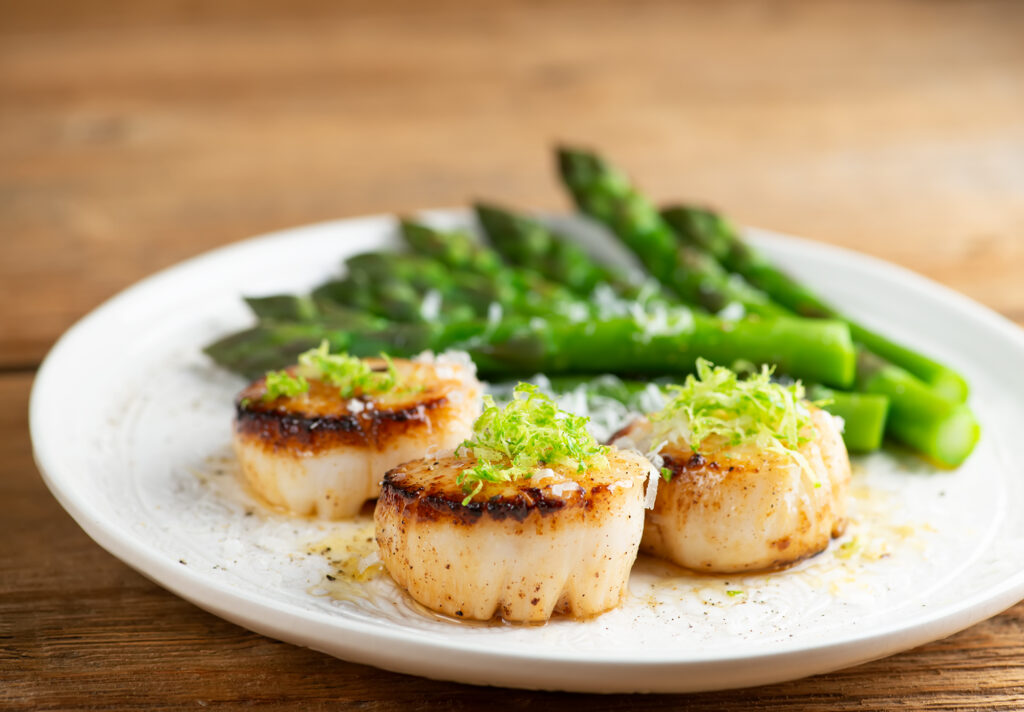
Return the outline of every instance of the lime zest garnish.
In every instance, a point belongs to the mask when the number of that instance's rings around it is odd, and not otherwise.
[[[735,372],[725,367],[717,367],[705,359],[697,358],[695,375],[688,376],[683,385],[668,386],[671,398],[661,411],[650,416],[653,425],[652,436],[654,442],[683,442],[696,453],[714,452],[747,443],[788,456],[810,473],[810,465],[798,448],[809,440],[807,433],[812,426],[810,411],[804,399],[804,389],[799,380],[786,386],[772,381],[773,368],[764,365],[759,372],[741,380]]]
[[[300,375],[294,376],[286,371],[267,371],[265,378],[265,391],[262,397],[263,401],[271,401],[283,396],[292,397],[309,391],[309,384],[308,380]]]
[[[382,352],[381,357],[385,362],[388,369],[384,372],[376,371],[364,360],[343,352],[335,354],[330,354],[328,341],[324,339],[318,347],[307,351],[299,355],[296,373],[300,376],[322,381],[331,385],[338,387],[341,397],[346,398],[366,394],[379,394],[395,389],[399,383],[399,375],[391,358]]]
[[[727,590],[726,593],[728,596],[733,597],[739,596],[744,594],[744,591],[740,590]]]
[[[857,536],[854,536],[853,538],[839,546],[836,556],[841,559],[849,559],[857,552],[861,545]]]
[[[468,451],[476,457],[476,465],[460,472],[456,481],[467,495],[462,502],[464,506],[489,482],[507,482],[530,478],[539,468],[564,467],[583,473],[590,467],[607,467],[609,448],[598,443],[586,428],[589,418],[575,415],[560,409],[551,397],[543,393],[534,384],[520,383],[514,389],[512,400],[500,409],[491,396],[485,394],[483,412],[474,425],[473,435],[456,448],[456,454]]]
[[[267,371],[265,378],[265,391],[262,400],[271,401],[283,396],[292,397],[309,391],[309,380],[321,381],[337,387],[342,398],[368,394],[379,394],[396,389],[400,384],[400,376],[392,359],[385,353],[380,354],[387,367],[387,371],[376,371],[364,360],[343,352],[331,355],[328,340],[323,340],[320,345],[299,355],[298,364],[291,373],[287,370]]]

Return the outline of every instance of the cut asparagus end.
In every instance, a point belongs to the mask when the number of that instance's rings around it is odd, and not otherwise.
[[[962,464],[974,449],[980,437],[980,425],[972,411],[964,403],[957,406],[949,416],[940,424],[934,430],[930,447],[932,458],[939,464],[948,468],[955,468]]]
[[[965,378],[958,373],[948,368],[942,368],[933,374],[927,380],[928,385],[939,395],[955,403],[962,403],[966,401],[969,394],[969,386]]]

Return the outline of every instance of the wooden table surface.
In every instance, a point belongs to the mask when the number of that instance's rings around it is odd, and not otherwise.
[[[101,301],[155,270],[219,245],[277,228],[343,216],[461,204],[478,195],[545,210],[567,207],[553,176],[549,148],[556,139],[593,143],[623,164],[656,198],[691,197],[717,204],[740,220],[871,253],[919,271],[1024,323],[1024,5],[1012,2],[518,3],[220,2],[1,3],[0,40],[0,499],[0,708],[156,709],[201,706],[402,709],[559,706],[571,709],[1024,709],[1024,604],[951,637],[891,658],[832,674],[762,688],[686,696],[583,696],[483,689],[407,677],[337,660],[259,636],[213,617],[152,584],[91,542],[48,494],[31,459],[25,411],[34,371],[56,336]]]

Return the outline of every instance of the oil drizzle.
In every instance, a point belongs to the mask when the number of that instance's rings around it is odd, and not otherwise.
[[[330,568],[321,581],[308,590],[312,595],[327,596],[335,600],[348,601],[370,598],[370,594],[365,585],[384,573],[384,566],[378,557],[373,518],[364,514],[352,520],[337,523],[330,534],[309,544],[306,553],[325,557]]]

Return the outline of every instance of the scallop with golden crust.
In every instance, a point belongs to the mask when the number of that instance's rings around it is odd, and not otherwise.
[[[465,491],[457,481],[459,473],[478,464],[473,456],[452,456],[409,462],[386,474],[375,512],[379,553],[393,579],[425,607],[457,618],[487,620],[496,616],[514,622],[543,622],[557,612],[584,619],[615,607],[622,598],[643,530],[644,484],[651,466],[642,456],[609,448],[607,462],[580,473],[574,468],[541,468],[530,478],[488,483],[464,505]]]
[[[654,507],[647,515],[641,550],[696,571],[726,573],[772,569],[786,566],[824,550],[845,529],[847,493],[851,474],[848,456],[834,417],[820,409],[809,406],[811,422],[805,433],[807,440],[797,449],[802,458],[795,458],[784,449],[763,448],[754,443],[718,447],[713,437],[705,443],[703,455],[680,443],[667,443],[659,452],[670,479],[659,482]],[[617,434],[615,442],[644,446],[649,438],[650,422],[643,418]]]
[[[266,378],[255,381],[239,395],[236,405],[234,448],[248,484],[269,503],[300,515],[316,514],[327,519],[354,516],[366,501],[377,496],[383,473],[404,462],[454,448],[467,437],[480,410],[481,387],[470,364],[438,358],[419,361],[397,360],[392,361],[401,386],[383,393],[343,396],[336,385],[310,377],[308,391],[267,400]],[[374,371],[385,371],[387,364],[383,359],[365,359]]]

